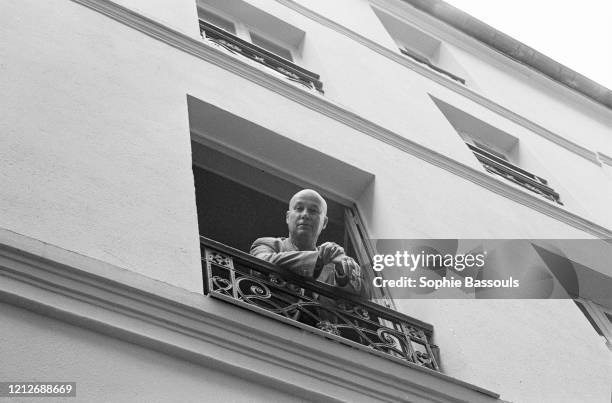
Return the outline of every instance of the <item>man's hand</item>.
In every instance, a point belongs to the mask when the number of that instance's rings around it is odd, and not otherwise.
[[[325,242],[318,247],[319,253],[318,263],[322,266],[329,263],[334,263],[334,269],[335,282],[338,287],[343,287],[347,291],[358,295],[362,295],[363,283],[363,276],[360,267],[356,261],[346,255],[344,249],[340,246],[332,242]]]
[[[360,267],[355,260],[345,255],[341,255],[332,260],[335,266],[335,278],[338,286],[343,287],[350,283],[354,291],[360,292],[362,285],[362,276]]]
[[[342,256],[346,256],[343,248],[335,243],[331,242],[325,242],[318,247],[319,253],[319,257],[323,265],[330,263]]]

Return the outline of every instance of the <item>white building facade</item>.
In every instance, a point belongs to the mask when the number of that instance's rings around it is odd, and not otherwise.
[[[0,4],[0,87],[3,93],[0,126],[0,290],[2,329],[0,381],[74,381],[79,401],[221,401],[610,402],[612,390],[612,355],[603,338],[612,335],[612,292],[576,296],[599,327],[600,336],[572,299],[539,300],[399,299],[391,302],[396,310],[433,331],[428,337],[439,367],[432,369],[342,342],[208,295],[205,252],[200,236],[246,251],[254,236],[283,236],[284,206],[295,189],[311,186],[330,200],[336,231],[365,262],[370,249],[367,239],[463,238],[538,239],[591,239],[608,247],[612,232],[612,93],[441,2],[409,0],[216,0],[144,1],[66,0],[46,2],[4,0]],[[606,278],[612,276],[609,261],[589,266]],[[278,224],[254,233],[278,216]]]

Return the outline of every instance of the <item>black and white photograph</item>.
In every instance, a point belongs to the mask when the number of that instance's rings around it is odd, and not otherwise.
[[[612,5],[609,1],[437,0],[0,0],[0,402],[217,402],[612,403]]]

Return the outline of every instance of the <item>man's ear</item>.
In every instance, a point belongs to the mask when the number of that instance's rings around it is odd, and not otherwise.
[[[290,212],[288,209],[286,212],[286,223],[289,224],[289,216]]]
[[[325,216],[323,221],[323,225],[322,226],[321,231],[325,229],[328,223],[328,218],[329,217]]]

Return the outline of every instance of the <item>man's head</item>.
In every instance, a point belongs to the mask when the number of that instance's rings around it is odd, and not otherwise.
[[[320,194],[313,190],[309,189],[304,189],[295,194],[291,199],[289,205],[289,209],[286,214],[286,221],[288,225],[289,235],[292,240],[300,244],[298,246],[311,248],[315,246],[319,235],[326,226],[328,221],[327,214],[327,204]]]

